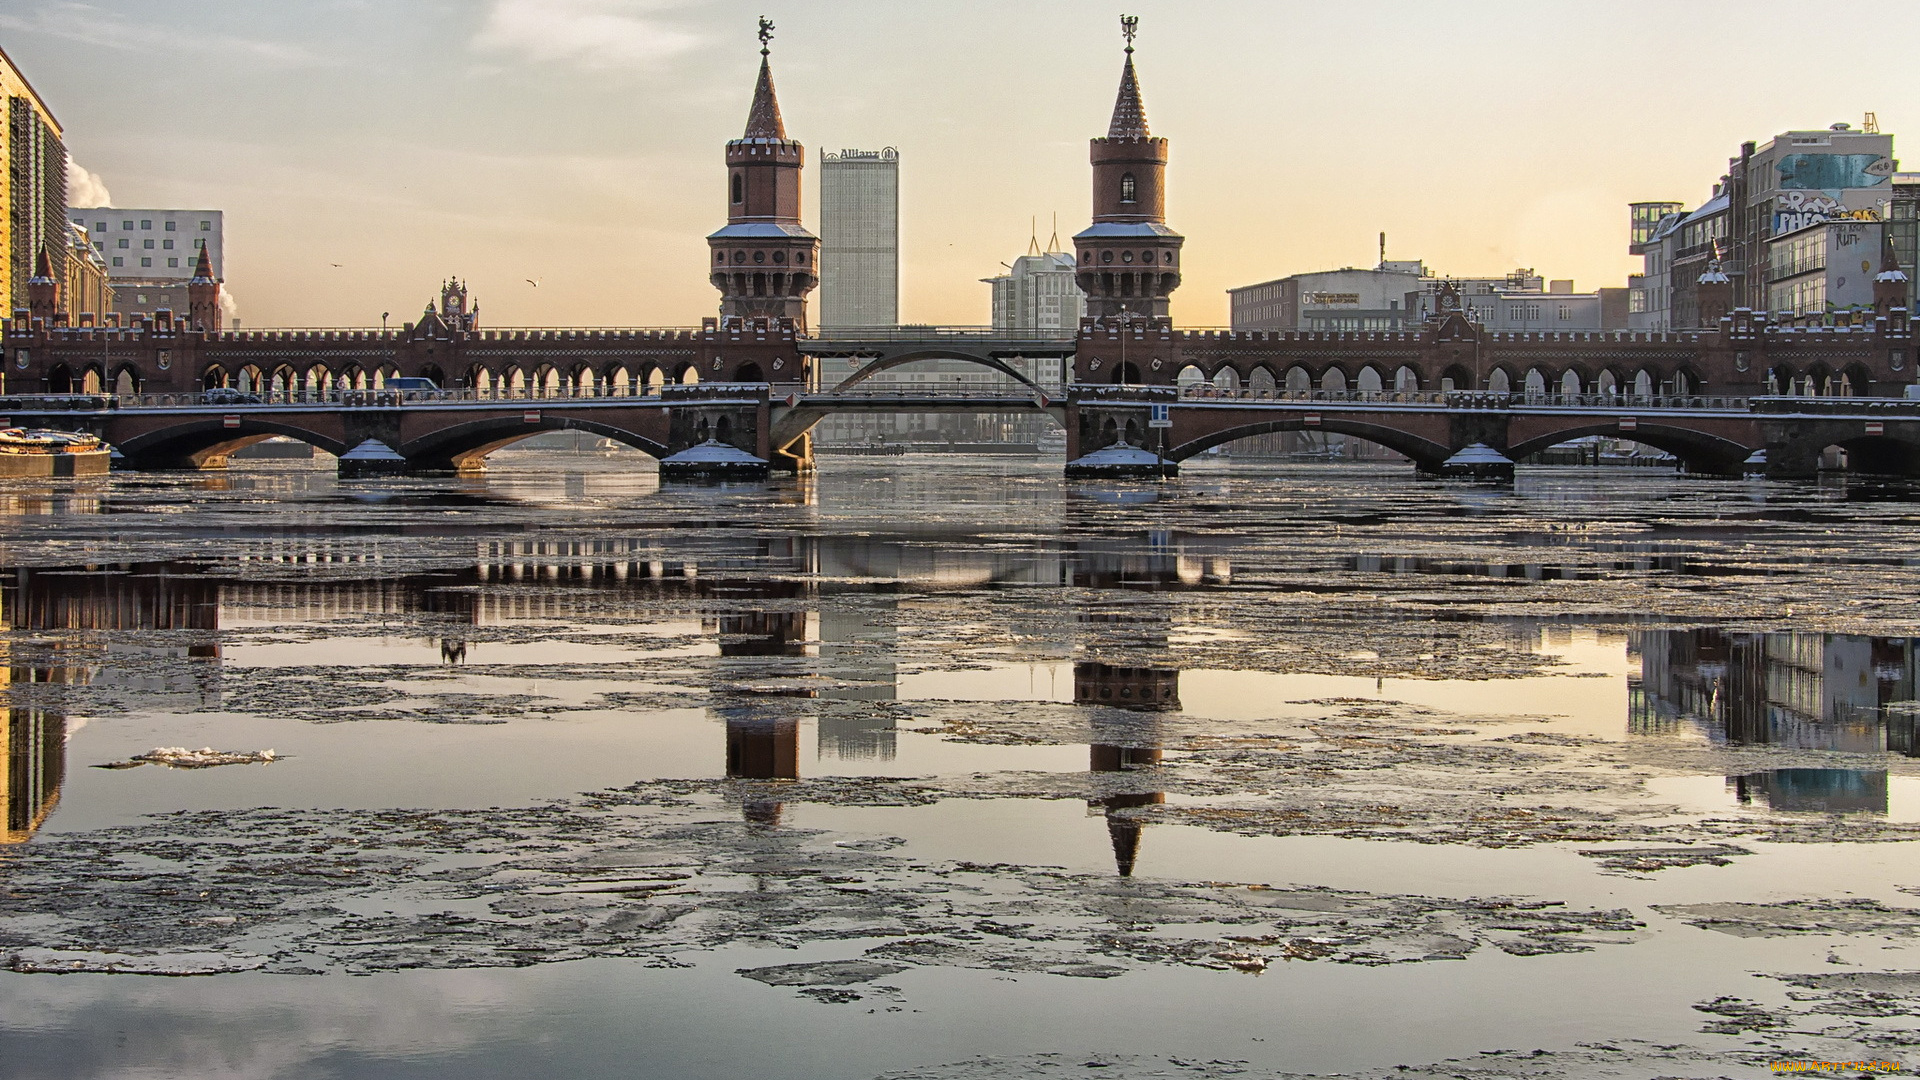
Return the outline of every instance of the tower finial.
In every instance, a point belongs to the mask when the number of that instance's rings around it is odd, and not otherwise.
[[[763,57],[768,56],[770,52],[770,44],[775,28],[775,24],[764,16],[759,16],[758,21],[758,36],[762,44],[761,50]]]
[[[1130,55],[1134,50],[1132,42],[1137,33],[1139,17],[1130,15],[1122,15],[1120,19],[1123,33],[1126,43],[1125,52]]]

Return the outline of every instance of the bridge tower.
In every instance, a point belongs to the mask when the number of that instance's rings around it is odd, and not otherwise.
[[[1881,269],[1874,281],[1874,305],[1877,316],[1890,317],[1896,308],[1906,308],[1908,304],[1909,280],[1905,272],[1901,269],[1897,255],[1893,247],[1890,228],[1885,228],[1884,233]]]
[[[1165,224],[1165,173],[1168,160],[1168,140],[1151,136],[1132,56],[1138,17],[1122,17],[1126,59],[1107,137],[1090,140],[1093,190],[1091,226],[1075,236],[1078,261],[1077,281],[1086,296],[1089,317],[1110,318],[1130,313],[1158,320],[1168,319],[1169,295],[1180,284],[1179,257],[1184,238]]]
[[[785,321],[804,331],[806,324],[806,296],[817,286],[819,240],[801,224],[801,180],[804,161],[803,144],[787,137],[772,80],[769,56],[773,24],[761,19],[762,61],[744,136],[727,144],[729,224],[709,236],[711,281],[721,294],[721,320],[736,327],[755,319]]]
[[[188,283],[189,323],[196,329],[218,332],[223,328],[220,281],[213,274],[208,250],[203,246],[199,251],[193,274]]]
[[[61,284],[54,276],[50,256],[43,246],[36,255],[33,274],[27,281],[28,305],[31,320],[44,320],[46,325],[52,326],[61,312]]]

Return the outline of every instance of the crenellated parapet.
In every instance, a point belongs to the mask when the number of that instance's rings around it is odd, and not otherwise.
[[[345,388],[366,389],[395,377],[425,378],[444,389],[568,393],[647,393],[663,386],[700,381],[804,383],[809,371],[795,326],[776,320],[739,320],[697,328],[503,328],[459,330],[439,320],[397,328],[207,329],[165,310],[127,321],[68,323],[63,312],[51,319],[22,316],[0,324],[0,393],[185,392],[220,388],[263,394],[320,393]]]
[[[1165,320],[1084,319],[1078,336],[1074,375],[1079,383],[1169,386],[1198,378],[1244,388],[1300,391],[1332,390],[1431,391],[1476,389],[1499,392],[1648,394],[1671,393],[1899,396],[1916,380],[1916,342],[1911,321],[1903,307],[1883,312],[1830,316],[1813,325],[1771,321],[1765,313],[1736,308],[1711,329],[1676,331],[1489,331],[1458,313],[1436,317],[1414,331],[1248,331],[1174,328]]]

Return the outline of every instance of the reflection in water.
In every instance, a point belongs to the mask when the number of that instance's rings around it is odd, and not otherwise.
[[[1796,768],[1772,770],[1728,779],[1741,804],[1763,800],[1770,809],[1780,811],[1813,811],[1833,813],[1869,812],[1883,814],[1888,811],[1888,773],[1882,770]]]
[[[1178,671],[1081,662],[1075,665],[1075,703],[1081,705],[1101,705],[1141,713],[1179,710]],[[1090,745],[1090,772],[1113,773],[1152,768],[1162,761],[1158,726],[1137,716],[1120,723],[1112,713],[1096,710],[1091,717],[1096,741]],[[1165,792],[1128,792],[1109,795],[1088,804],[1105,814],[1119,876],[1131,876],[1138,858],[1145,823],[1127,810],[1164,803]],[[1112,732],[1113,742],[1100,741],[1104,730]]]
[[[1630,635],[1629,650],[1639,656],[1641,675],[1629,681],[1631,728],[1644,733],[1671,731],[1689,723],[1714,739],[1737,745],[1768,745],[1792,749],[1920,756],[1915,737],[1915,659],[1912,639],[1801,633],[1730,633],[1714,630],[1646,631]],[[1886,770],[1784,769],[1728,779],[1741,802],[1765,801],[1772,809],[1885,813],[1887,808]]]
[[[51,681],[57,669],[18,667],[7,668],[9,704],[0,713],[0,731],[4,744],[4,759],[0,759],[0,793],[4,793],[4,823],[0,823],[0,844],[22,843],[36,831],[57,804],[65,773],[66,726],[64,712],[38,703],[20,704],[18,698],[25,684]]]
[[[390,573],[390,539],[348,533],[324,539],[277,532],[223,543],[208,561],[0,570],[0,598],[10,630],[48,634],[49,642],[15,642],[10,675],[13,684],[94,682],[194,711],[220,704],[223,630],[390,619],[418,635],[445,666],[488,662],[491,637],[478,629],[529,621],[564,621],[645,607],[668,618],[695,615],[716,646],[727,776],[761,780],[798,779],[801,720],[818,720],[817,757],[852,762],[888,762],[897,756],[896,720],[885,710],[861,706],[894,700],[898,690],[902,587],[922,592],[1077,585],[1097,589],[1168,591],[1227,585],[1233,573],[1221,539],[1155,531],[1101,539],[1041,539],[1012,547],[930,529],[891,536],[757,538],[690,521],[678,536],[491,538],[478,541],[470,566]],[[43,820],[58,793],[63,767],[65,705],[39,690],[13,693],[7,728],[7,837],[21,839]],[[1076,700],[1136,713],[1179,708],[1176,672],[1085,664],[1076,669]],[[1159,760],[1158,736],[1137,727],[1094,744],[1091,767],[1104,773],[1150,767]],[[1017,608],[1006,629],[1034,647],[1062,656],[1071,649],[1072,619],[1056,608]],[[1079,616],[1083,624],[1123,623],[1136,642],[1166,642],[1166,612],[1088,598]],[[1120,871],[1131,872],[1139,842],[1139,824],[1122,811],[1161,801],[1159,794],[1122,794],[1104,800]],[[241,484],[296,491],[313,478],[294,472],[237,478]],[[751,820],[777,823],[782,806],[771,800],[745,807]]]

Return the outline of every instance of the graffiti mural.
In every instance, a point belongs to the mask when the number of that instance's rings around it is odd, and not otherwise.
[[[1874,209],[1849,209],[1842,203],[1840,190],[1827,191],[1789,191],[1776,196],[1773,234],[1777,236],[1796,231],[1812,225],[1835,220],[1879,221],[1881,215]]]
[[[1874,154],[1792,154],[1781,157],[1775,166],[1779,174],[1777,188],[1790,190],[1863,188],[1886,183],[1894,171],[1892,158]]]

